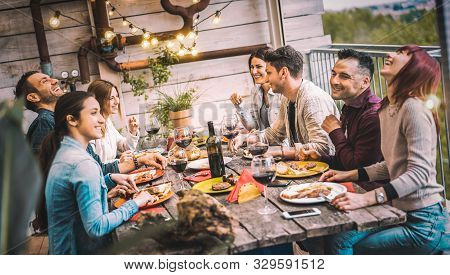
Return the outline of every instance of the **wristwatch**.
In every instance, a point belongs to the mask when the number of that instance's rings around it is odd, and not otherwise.
[[[375,190],[375,194],[376,200],[378,204],[381,204],[385,202],[385,196],[383,192]]]

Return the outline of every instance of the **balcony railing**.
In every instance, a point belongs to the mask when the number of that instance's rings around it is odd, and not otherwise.
[[[337,59],[337,54],[339,50],[346,48],[350,48],[367,53],[373,58],[375,69],[371,84],[371,89],[382,99],[386,94],[387,86],[385,81],[380,74],[380,70],[383,66],[385,57],[387,52],[393,52],[402,46],[398,45],[376,45],[354,44],[334,44],[328,47],[312,49],[307,55],[309,62],[308,70],[312,81],[330,94],[331,89],[329,82],[331,71]],[[450,180],[450,166],[449,161],[450,157],[449,138],[449,126],[447,112],[447,108],[441,108],[439,116],[441,123],[441,134],[438,136],[437,161],[438,182],[445,186],[446,180]],[[441,65],[441,73],[444,71],[442,67],[443,64],[439,46],[422,46],[429,54],[437,59]],[[443,80],[438,95],[442,103],[446,102],[445,99],[445,92],[444,82]],[[343,102],[337,101],[338,108],[342,108]],[[444,198],[445,196],[445,187],[444,189]],[[441,78],[444,79],[444,74]]]

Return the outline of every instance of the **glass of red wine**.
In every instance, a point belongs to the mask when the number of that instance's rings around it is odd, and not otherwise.
[[[254,179],[264,185],[264,190],[265,204],[263,208],[258,209],[258,213],[262,215],[267,215],[275,213],[277,209],[270,205],[268,201],[267,190],[267,185],[274,181],[276,176],[276,165],[274,160],[272,156],[266,156],[260,155],[258,156],[254,156],[251,163],[251,171]]]
[[[264,131],[256,131],[249,134],[248,133],[247,142],[247,149],[251,154],[253,157],[261,155],[263,155],[267,152],[269,148],[269,144],[265,136],[265,135]]]
[[[151,143],[154,139],[154,138],[159,131],[160,129],[160,124],[158,120],[155,116],[149,116],[146,122],[145,128],[148,135],[149,143]]]
[[[181,148],[187,148],[190,144],[192,140],[192,135],[191,131],[189,127],[181,127],[174,129],[174,140],[177,146],[178,146]]]
[[[232,140],[239,134],[239,130],[237,128],[239,120],[236,114],[232,114],[234,115],[225,116],[223,120],[222,119],[221,130],[221,134],[228,139],[228,143],[232,145]]]
[[[181,184],[183,190],[184,189],[189,189],[184,186],[184,184],[183,173],[187,167],[188,159],[186,150],[182,148],[179,148],[173,152],[169,157],[168,159],[168,163],[171,167],[177,174]]]

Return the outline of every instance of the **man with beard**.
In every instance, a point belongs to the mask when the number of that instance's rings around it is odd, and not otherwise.
[[[371,57],[367,54],[350,49],[344,49],[338,52],[338,59],[332,70],[330,79],[331,95],[334,100],[343,100],[345,104],[342,109],[342,114],[340,120],[336,117],[332,115],[327,116],[321,126],[329,135],[336,149],[335,155],[321,154],[313,149],[300,151],[299,156],[299,160],[320,160],[328,163],[332,169],[347,171],[367,166],[382,161],[383,159],[380,146],[380,123],[378,113],[380,106],[381,99],[371,92],[370,86],[371,80],[374,70],[374,65]],[[378,188],[384,184],[384,180],[380,182],[358,182],[359,185],[368,191]]]

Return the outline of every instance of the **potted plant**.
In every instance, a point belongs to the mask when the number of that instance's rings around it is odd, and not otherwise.
[[[155,115],[158,119],[161,124],[167,128],[173,128],[191,125],[192,110],[191,110],[194,103],[199,97],[195,88],[186,88],[181,91],[176,91],[173,96],[171,96],[159,90],[157,90],[159,97],[157,101],[153,106],[151,110],[151,115]]]

